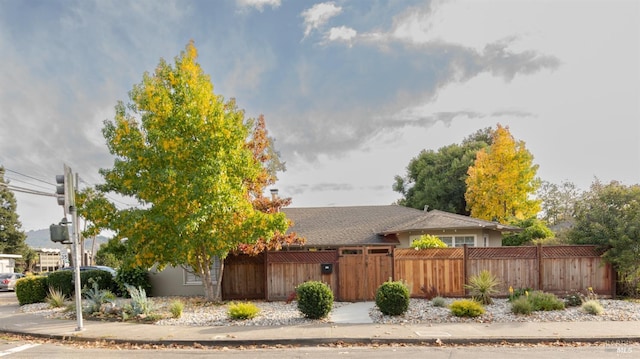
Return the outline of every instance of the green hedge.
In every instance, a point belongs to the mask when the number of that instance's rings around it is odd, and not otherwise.
[[[116,290],[113,291],[122,297],[128,297],[129,293],[126,288],[125,284],[131,285],[136,288],[140,287],[145,290],[146,293],[150,293],[152,288],[149,276],[149,272],[147,269],[139,267],[135,267],[133,268],[120,268],[117,273],[115,280],[116,284]]]
[[[68,297],[72,297],[74,292],[73,275],[73,271],[69,270],[61,270],[59,271],[51,272],[48,276],[48,286],[54,289],[60,291],[64,295]]]
[[[16,295],[19,303],[21,305],[44,302],[47,295],[48,279],[46,276],[27,276],[17,281],[15,288]]]

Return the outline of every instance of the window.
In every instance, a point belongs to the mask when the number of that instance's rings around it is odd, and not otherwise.
[[[475,245],[475,237],[473,236],[437,236],[449,247],[461,247],[465,244],[467,244],[467,246],[474,247]]]
[[[183,275],[184,285],[202,285],[203,283],[201,277],[195,273],[191,267],[184,266],[183,269]],[[220,263],[218,258],[215,258],[210,272],[211,274],[212,283],[216,284],[220,268]]]

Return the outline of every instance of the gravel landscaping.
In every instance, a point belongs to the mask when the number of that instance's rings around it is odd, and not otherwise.
[[[485,314],[475,318],[462,318],[453,316],[448,308],[432,306],[431,301],[423,299],[411,299],[408,312],[403,315],[394,317],[382,315],[375,305],[369,313],[375,323],[386,324],[460,323],[471,322],[489,323],[496,322],[540,322],[563,321],[640,321],[640,302],[603,299],[598,300],[604,309],[601,315],[587,314],[578,307],[572,307],[562,310],[542,312],[534,312],[530,315],[516,315],[512,313],[510,303],[505,299],[494,299],[494,304],[485,306]],[[180,298],[185,303],[183,314],[180,318],[169,318],[169,305],[177,298],[151,298],[154,303],[155,311],[167,318],[157,321],[154,325],[175,326],[272,326],[309,324],[317,321],[304,318],[298,310],[296,303],[254,301],[261,311],[258,316],[249,320],[230,320],[227,316],[227,305],[217,305],[204,303],[201,298]],[[21,311],[41,314],[53,318],[72,318],[74,313],[66,312],[63,308],[51,309],[46,302],[21,306]],[[343,302],[334,302],[334,308],[348,304]],[[457,298],[445,298],[446,306]],[[320,321],[329,323],[331,318]]]

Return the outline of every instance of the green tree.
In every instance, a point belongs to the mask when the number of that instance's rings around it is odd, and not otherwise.
[[[27,265],[29,259],[32,255],[29,248],[26,243],[26,235],[21,229],[22,224],[16,211],[17,207],[17,203],[14,194],[8,189],[8,182],[4,177],[5,171],[4,167],[0,166],[0,253],[9,254],[17,254],[23,257],[16,261],[17,270],[22,271],[29,269]]]
[[[404,196],[397,203],[401,205],[422,210],[426,205],[430,208],[468,216],[467,205],[464,195],[466,191],[466,182],[468,168],[474,163],[477,151],[488,146],[490,142],[490,127],[478,131],[463,140],[462,144],[453,144],[440,148],[437,152],[432,150],[424,150],[416,157],[412,159],[407,167],[407,172],[404,177],[396,176],[393,190]]]
[[[576,206],[581,197],[581,191],[572,182],[564,181],[558,185],[547,181],[542,181],[538,190],[536,196],[541,202],[541,219],[550,225],[554,225],[560,223],[573,221]]]
[[[152,75],[145,73],[142,82],[134,87],[129,96],[131,101],[128,105],[117,103],[114,121],[106,121],[103,130],[109,150],[115,157],[113,168],[100,170],[106,182],[101,189],[136,198],[143,205],[138,208],[119,210],[111,222],[120,237],[129,239],[127,244],[135,255],[135,265],[149,267],[156,263],[162,268],[165,264],[190,266],[202,279],[206,300],[219,301],[224,258],[241,243],[252,243],[261,238],[271,238],[276,231],[284,233],[288,227],[284,213],[265,213],[254,209],[250,196],[250,186],[267,171],[260,161],[256,160],[247,143],[250,133],[249,125],[245,123],[243,111],[238,109],[233,100],[225,102],[222,96],[215,94],[209,76],[205,75],[197,62],[197,51],[192,41],[175,60],[173,67],[162,59]],[[221,267],[215,282],[211,270],[216,258],[220,259]]]
[[[472,217],[505,223],[536,217],[540,209],[540,201],[531,198],[539,186],[540,181],[536,177],[538,166],[533,164],[533,156],[525,147],[525,143],[514,139],[507,127],[503,127],[499,124],[492,134],[492,144],[488,148],[478,151],[474,165],[469,168],[466,181],[467,187],[465,198]]]
[[[502,245],[507,246],[518,246],[528,244],[528,245],[540,243],[544,243],[544,240],[553,237],[554,233],[547,227],[543,221],[533,217],[527,219],[514,221],[512,224],[523,229],[521,232],[510,233],[504,236],[502,240]]]
[[[123,267],[127,261],[133,257],[132,253],[128,249],[126,242],[116,237],[114,237],[100,247],[97,252],[95,258],[96,264],[117,268]]]
[[[613,181],[606,185],[596,180],[584,195],[577,208],[575,225],[568,234],[569,241],[576,244],[593,244],[598,245],[605,249],[604,259],[613,264],[618,272],[621,294],[640,296],[640,233],[640,185],[627,186],[617,181]]]

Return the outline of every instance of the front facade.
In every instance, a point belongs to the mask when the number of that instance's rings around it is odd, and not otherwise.
[[[312,279],[332,282],[337,295],[341,294],[337,289],[339,283],[350,279],[345,267],[359,263],[358,255],[362,254],[375,261],[379,278],[388,279],[392,271],[391,258],[394,248],[409,248],[412,241],[424,234],[431,234],[440,238],[451,247],[494,247],[501,246],[502,233],[519,229],[495,223],[435,210],[423,211],[396,205],[379,206],[327,207],[305,208],[284,208],[283,211],[294,224],[289,230],[306,239],[304,246],[290,246],[284,249],[282,255],[274,256],[267,255],[262,263],[244,263],[240,265],[253,269],[235,272],[227,265],[225,269],[225,279],[232,275],[252,288],[261,288],[236,291],[258,296],[263,294],[266,299],[279,300],[288,295],[298,282]],[[152,294],[156,296],[180,295],[184,296],[203,295],[201,279],[186,268],[179,267],[168,267],[161,271],[153,269],[151,273]],[[343,269],[330,273],[320,273],[320,267],[327,264]],[[267,284],[253,286],[246,283],[263,281]],[[223,278],[223,297],[227,287]],[[280,278],[287,272],[292,278]],[[212,271],[216,273],[220,269],[218,264]],[[324,258],[316,264],[313,258]],[[362,288],[361,292],[367,292],[372,288]],[[350,293],[342,293],[343,297],[353,295]],[[349,285],[341,287],[354,287]]]

